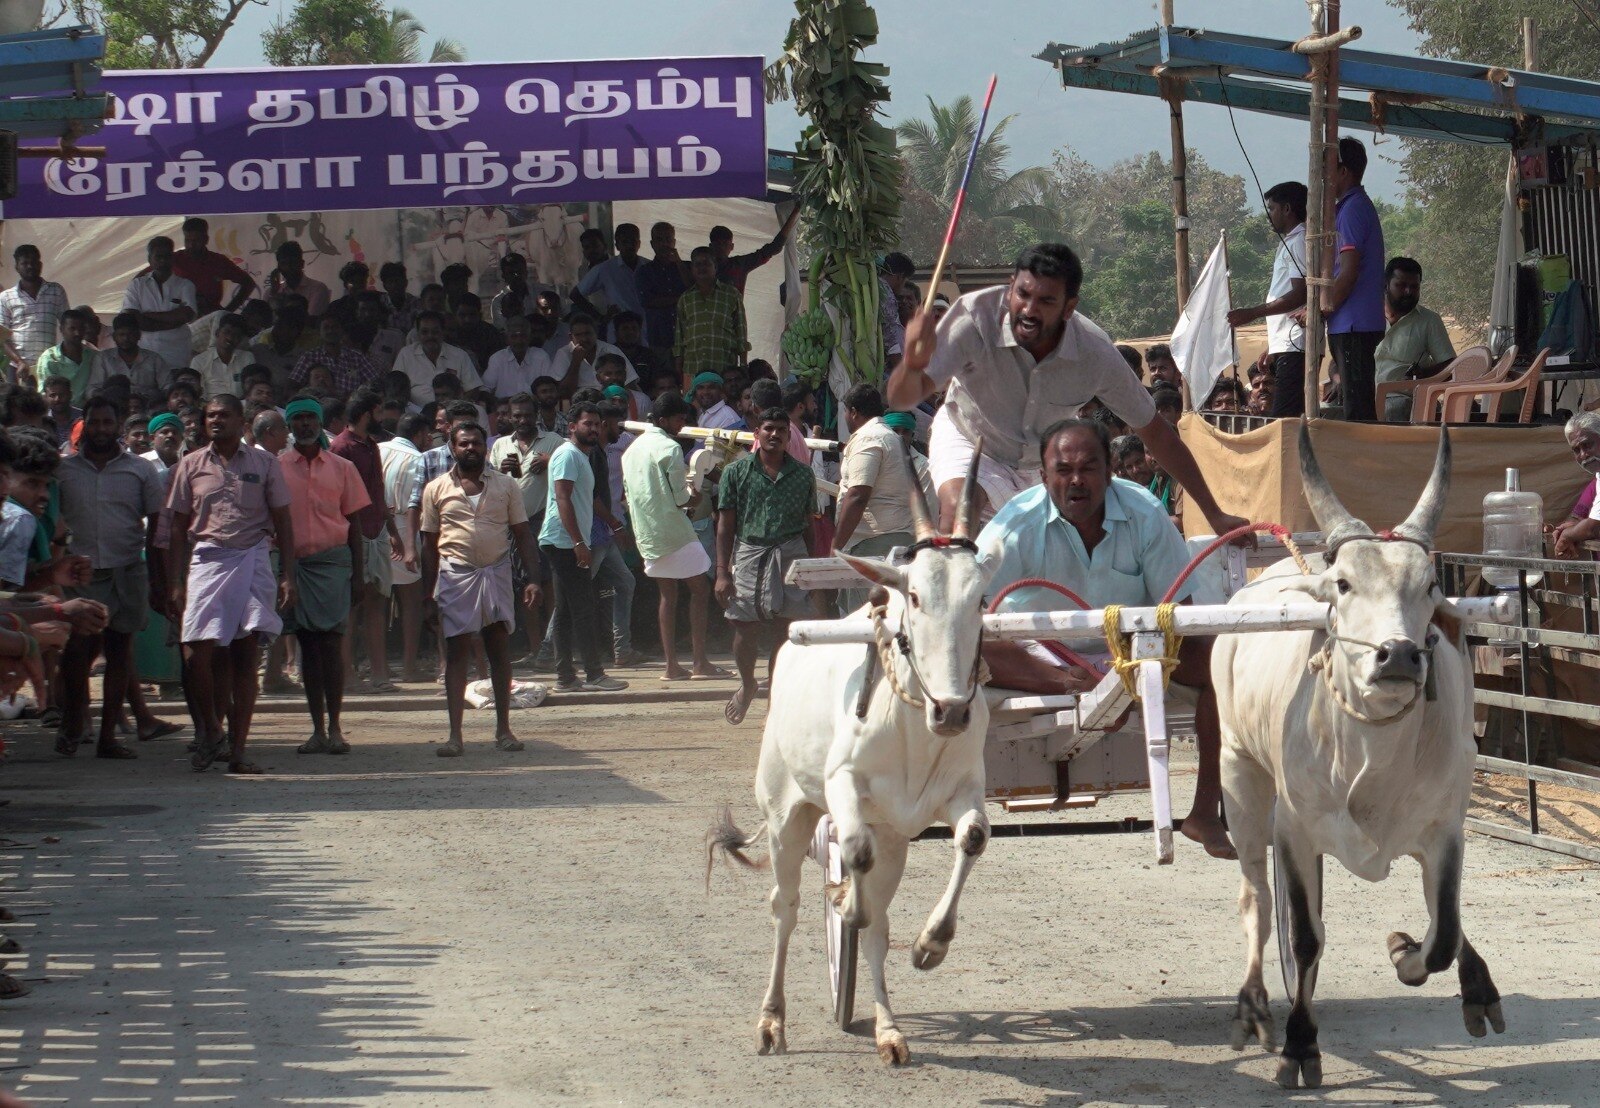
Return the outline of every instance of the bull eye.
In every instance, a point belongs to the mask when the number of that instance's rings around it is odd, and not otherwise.
[[[1338,591],[1341,595],[1348,594],[1351,590],[1351,585],[1347,579],[1341,578],[1336,580],[1336,586]]]

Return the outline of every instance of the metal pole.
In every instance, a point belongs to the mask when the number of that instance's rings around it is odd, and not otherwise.
[[[1180,315],[1184,309],[1191,294],[1190,250],[1189,239],[1190,224],[1186,188],[1187,165],[1181,87],[1176,80],[1169,85],[1172,95],[1168,98],[1171,144],[1172,203],[1174,222],[1174,239],[1177,303]],[[1161,0],[1161,26],[1172,27],[1174,20],[1174,0]]]

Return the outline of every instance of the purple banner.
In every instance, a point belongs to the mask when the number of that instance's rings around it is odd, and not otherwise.
[[[761,58],[743,57],[648,60],[106,73],[102,87],[116,98],[117,116],[84,142],[106,145],[105,159],[23,159],[18,196],[2,206],[4,218],[214,214],[326,209],[427,208],[449,205],[558,203],[766,195],[766,160]]]

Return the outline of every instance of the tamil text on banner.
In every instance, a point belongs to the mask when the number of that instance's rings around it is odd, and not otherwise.
[[[17,196],[0,209],[4,218],[214,214],[482,205],[549,205],[617,200],[763,196],[767,188],[762,60],[729,58],[107,73],[102,88],[114,96],[117,113],[95,137],[107,150],[105,158],[25,160]]]
[[[1190,394],[1190,404],[1194,409],[1203,407],[1220,377],[1235,361],[1233,336],[1225,318],[1231,305],[1226,244],[1224,236],[1210,254],[1169,341],[1174,358]]]

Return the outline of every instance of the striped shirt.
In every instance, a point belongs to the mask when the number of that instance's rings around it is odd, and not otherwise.
[[[59,316],[71,306],[63,286],[56,281],[43,281],[37,296],[29,294],[19,285],[0,292],[0,325],[12,332],[13,340],[28,367],[35,366],[41,354],[56,344]]]

